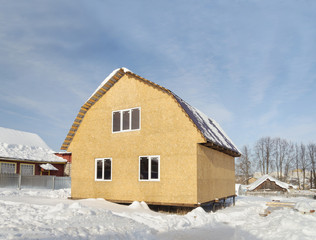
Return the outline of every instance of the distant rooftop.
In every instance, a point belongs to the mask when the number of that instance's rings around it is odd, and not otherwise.
[[[1,143],[22,145],[33,147],[39,147],[47,149],[51,149],[43,140],[40,136],[34,133],[27,132],[6,128],[0,127],[0,141]]]
[[[11,159],[32,161],[43,162],[66,162],[66,160],[60,157],[56,156],[51,148],[45,143],[41,137],[34,133],[27,132],[11,129],[0,127],[0,159]]]

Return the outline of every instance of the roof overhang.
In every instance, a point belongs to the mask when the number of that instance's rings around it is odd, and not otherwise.
[[[218,145],[211,142],[208,142],[204,143],[199,143],[202,145],[206,147],[211,148],[220,152],[222,152],[230,156],[235,157],[239,157],[242,155],[238,152],[236,152],[226,148]]]
[[[49,163],[45,163],[47,164],[42,164],[39,166],[43,169],[47,171],[57,171],[58,169],[51,164]]]

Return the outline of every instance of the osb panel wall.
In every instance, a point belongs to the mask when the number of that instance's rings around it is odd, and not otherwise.
[[[214,200],[217,198],[221,198],[235,195],[235,173],[234,158],[228,155],[206,147],[199,144],[197,149],[198,157],[198,202],[202,203]]]
[[[136,200],[157,203],[167,203],[193,204],[197,203],[197,178],[196,143],[204,141],[202,136],[187,117],[174,99],[166,93],[131,76],[125,75],[87,112],[68,150],[73,153],[72,180],[72,197],[77,198],[104,198],[109,200],[132,201]],[[129,132],[112,133],[112,111],[126,109],[141,106],[141,130]],[[160,155],[160,181],[156,182],[139,182],[139,156],[145,155]],[[112,158],[112,182],[105,182],[95,181],[95,158]]]

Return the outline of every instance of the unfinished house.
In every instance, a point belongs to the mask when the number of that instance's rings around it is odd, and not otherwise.
[[[71,190],[72,198],[103,198],[109,201],[121,203],[130,203],[134,201],[144,201],[148,204],[178,206],[199,206],[216,200],[235,196],[235,171],[234,158],[240,156],[240,152],[217,123],[179,97],[173,92],[142,77],[124,68],[113,71],[101,84],[82,106],[61,148],[72,153],[72,183]]]

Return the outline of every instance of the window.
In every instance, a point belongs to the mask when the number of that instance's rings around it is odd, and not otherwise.
[[[115,132],[119,132],[121,128],[120,129],[121,123],[121,112],[119,111],[115,112],[113,112],[113,130],[111,131]]]
[[[110,158],[97,158],[99,159],[95,159],[95,180],[98,181],[111,181],[112,179],[112,159]]]
[[[15,174],[16,172],[16,163],[13,163],[1,162],[0,166],[1,172],[1,173],[10,174]]]
[[[127,111],[123,111],[123,131],[126,130],[130,130],[130,110],[125,110]]]
[[[142,181],[159,181],[160,179],[160,166],[159,161],[160,163],[160,157],[158,156],[142,156],[140,157],[139,158],[139,180]]]
[[[140,129],[140,108],[136,108],[132,109],[132,113],[131,122],[132,120],[131,126],[132,130],[135,130]]]
[[[112,116],[112,122],[113,120],[112,127],[112,132],[132,131],[139,130],[140,128],[140,108],[133,108],[131,109],[127,109],[123,110],[113,111]]]
[[[34,175],[34,164],[20,164],[20,174],[24,176],[27,176]]]

